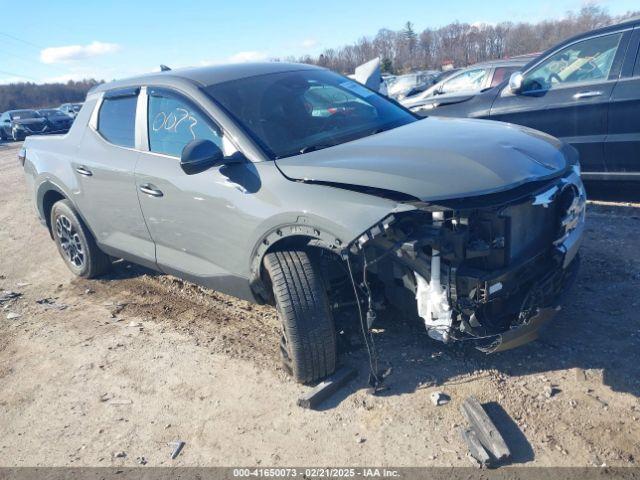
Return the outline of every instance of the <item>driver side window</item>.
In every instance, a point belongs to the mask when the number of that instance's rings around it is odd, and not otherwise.
[[[610,35],[592,38],[573,44],[553,54],[542,63],[526,74],[523,83],[522,92],[539,92],[563,86],[596,81],[603,81],[608,79],[619,44],[623,34],[617,33]]]
[[[149,147],[150,151],[180,158],[184,146],[193,140],[210,140],[220,147],[223,151],[230,150],[224,141],[221,129],[207,118],[189,101],[176,94],[160,89],[150,89],[148,100],[148,125]]]

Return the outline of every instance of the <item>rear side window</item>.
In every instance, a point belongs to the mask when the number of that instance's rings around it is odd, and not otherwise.
[[[98,117],[98,131],[109,142],[119,146],[133,148],[135,145],[135,124],[137,100],[137,95],[128,95],[124,96],[104,97],[102,103]]]

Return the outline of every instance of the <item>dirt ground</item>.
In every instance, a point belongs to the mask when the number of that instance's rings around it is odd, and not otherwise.
[[[96,281],[75,280],[62,262],[45,229],[40,226],[26,192],[22,171],[16,160],[17,145],[0,145],[0,289],[18,292],[22,296],[0,305],[0,466],[108,466],[112,465],[269,466],[470,466],[458,429],[464,422],[458,407],[466,396],[473,394],[485,404],[512,448],[514,464],[538,466],[631,466],[640,463],[640,248],[640,203],[590,202],[581,273],[559,316],[545,331],[542,339],[520,349],[490,356],[463,347],[446,346],[430,340],[418,324],[382,323],[376,336],[382,369],[391,368],[386,391],[374,397],[366,392],[367,359],[360,348],[340,356],[342,362],[359,368],[359,377],[315,412],[296,407],[296,397],[309,389],[291,382],[279,365],[276,348],[278,328],[275,312],[120,262],[109,277]],[[439,389],[452,397],[447,405],[435,407],[428,396]],[[171,461],[172,441],[187,442],[180,456]]]

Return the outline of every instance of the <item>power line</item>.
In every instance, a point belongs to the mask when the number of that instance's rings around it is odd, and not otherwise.
[[[32,80],[36,82],[38,81],[36,78],[24,75],[6,71],[2,70],[0,70],[0,73],[20,78],[24,78]]]
[[[0,36],[1,35],[19,42],[29,46],[36,49],[41,50],[45,48],[45,47],[40,46],[29,41],[21,39],[12,35],[2,32],[0,32]]]
[[[40,51],[45,50],[43,49],[47,48],[29,41],[25,40],[5,32],[0,32],[0,35],[6,37]],[[100,65],[84,58],[83,62],[88,65],[95,68],[102,68]],[[33,60],[29,59],[25,59],[15,54],[10,53],[5,51],[0,51],[0,53],[4,53],[13,56],[17,57],[21,60],[26,61],[30,61],[36,63],[41,64]],[[68,74],[67,70],[59,68],[49,64],[43,64],[50,68],[53,68],[63,73]],[[23,78],[27,78],[34,79],[33,77],[23,76]]]
[[[8,55],[15,58],[20,61],[35,64],[42,67],[53,69],[59,72],[64,73],[68,73],[67,70],[60,68],[56,66],[39,62],[30,58],[26,58],[20,55],[2,50],[0,50],[0,54]]]

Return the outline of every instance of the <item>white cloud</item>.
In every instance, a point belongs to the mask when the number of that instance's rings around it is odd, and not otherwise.
[[[301,44],[301,47],[305,49],[310,49],[316,47],[319,43],[316,39],[312,38],[308,38],[308,39],[303,40]]]
[[[43,49],[40,54],[41,61],[46,64],[63,63],[71,62],[116,52],[121,49],[118,44],[95,41],[87,45],[73,45],[57,47],[51,47]]]
[[[242,51],[233,55],[227,59],[227,63],[237,63],[252,62],[265,61],[268,57],[266,53],[258,51]]]

